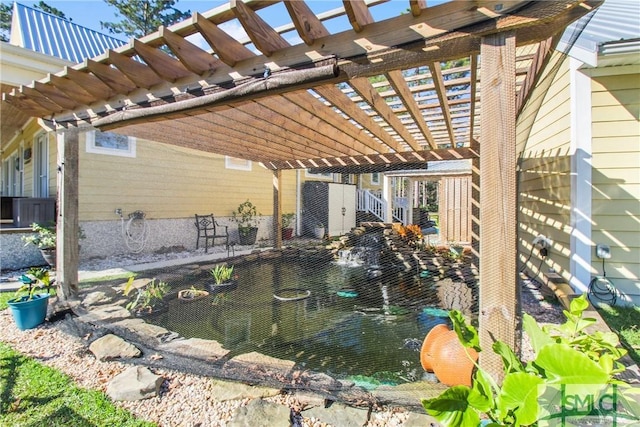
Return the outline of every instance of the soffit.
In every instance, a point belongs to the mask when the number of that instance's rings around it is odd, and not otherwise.
[[[3,100],[30,115],[45,118],[60,128],[89,125],[105,130],[259,162],[270,169],[366,166],[476,157],[480,115],[482,111],[482,74],[478,57],[482,36],[512,30],[518,44],[515,76],[517,91],[516,105],[520,109],[557,36],[565,27],[601,3],[597,1],[509,2],[483,1],[458,1],[427,7],[424,1],[407,1],[408,13],[376,23],[365,1],[345,1],[343,12],[353,28],[333,35],[303,1],[283,2],[302,42],[293,46],[257,12],[280,1],[233,2],[145,37],[26,86],[21,87]],[[220,29],[219,25],[234,18],[242,24],[257,51],[252,51]],[[207,52],[184,38],[199,33],[211,47]]]

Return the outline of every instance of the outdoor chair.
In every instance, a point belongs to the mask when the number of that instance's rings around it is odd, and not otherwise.
[[[199,215],[195,213],[195,225],[197,229],[197,233],[196,249],[199,248],[200,239],[204,239],[205,245],[205,253],[208,252],[208,245],[215,246],[215,239],[224,239],[226,248],[229,249],[229,243],[228,226],[220,226],[216,221],[213,214]]]

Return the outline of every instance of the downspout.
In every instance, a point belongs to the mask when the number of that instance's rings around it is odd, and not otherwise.
[[[295,212],[296,224],[295,235],[301,236],[301,227],[302,223],[301,212],[301,184],[302,186],[301,179],[301,170],[296,168],[296,187]]]
[[[592,230],[591,226],[592,206],[592,139],[591,128],[592,122],[591,79],[579,69],[584,63],[570,56],[570,63],[571,137],[570,149],[571,159],[571,201],[570,224],[571,228],[570,237],[570,276],[569,283],[576,293],[586,293],[591,277],[591,244]]]

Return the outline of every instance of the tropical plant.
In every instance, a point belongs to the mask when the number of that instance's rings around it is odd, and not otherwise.
[[[31,267],[27,272],[20,277],[20,280],[23,284],[16,292],[10,301],[28,301],[32,300],[37,291],[46,288],[46,292],[49,294],[52,283],[48,269],[40,267]]]
[[[167,283],[153,279],[143,287],[138,289],[135,297],[126,305],[126,309],[132,311],[139,313],[144,312],[152,312],[155,307],[161,302],[169,290],[170,288]],[[133,288],[134,276],[131,276],[124,288],[123,293],[126,297],[130,294]]]
[[[399,226],[398,231],[399,236],[410,246],[418,246],[422,241],[423,236],[419,225],[415,224],[411,224],[406,226],[403,225]]]
[[[282,228],[291,228],[291,226],[295,217],[295,213],[283,213],[282,216]]]
[[[240,234],[245,236],[249,234],[251,229],[257,227],[260,222],[257,217],[261,215],[254,204],[247,199],[246,201],[241,203],[238,207],[232,214],[232,220],[238,224],[238,229]]]
[[[213,277],[216,284],[222,284],[230,281],[233,275],[234,266],[228,266],[223,264],[219,264],[214,268],[210,270],[211,274]]]
[[[618,336],[610,332],[587,333],[585,329],[594,323],[595,319],[582,317],[589,303],[584,295],[571,301],[569,311],[563,311],[567,319],[563,325],[551,325],[540,327],[528,313],[523,316],[523,328],[530,338],[536,358],[524,364],[504,342],[496,341],[492,346],[495,353],[501,356],[503,362],[504,376],[501,386],[477,364],[471,387],[460,385],[449,388],[436,398],[422,400],[422,404],[427,413],[446,426],[479,426],[482,413],[488,418],[491,426],[512,426],[529,425],[554,416],[554,411],[560,412],[566,409],[556,391],[568,387],[580,402],[589,402],[595,393],[615,384],[619,402],[625,402],[624,410],[638,413],[625,397],[635,391],[613,376],[625,369],[618,360],[627,352],[619,346]],[[465,347],[480,351],[477,329],[467,324],[460,311],[452,310],[450,316],[459,339]]]
[[[32,231],[37,234],[31,234],[27,236],[23,236],[22,239],[25,243],[25,245],[32,244],[36,246],[37,248],[45,250],[48,249],[52,249],[56,247],[56,230],[55,226],[46,226],[32,222],[31,227]]]

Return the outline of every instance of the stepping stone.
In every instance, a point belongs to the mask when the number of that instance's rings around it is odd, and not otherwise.
[[[107,387],[106,392],[109,397],[116,401],[133,401],[145,399],[157,396],[163,382],[163,378],[154,374],[145,367],[137,366],[129,368],[111,380]]]
[[[290,427],[289,419],[290,413],[290,409],[286,406],[268,402],[258,399],[252,401],[247,405],[236,410],[231,421],[226,425],[229,427],[254,427],[258,426],[281,427]]]
[[[121,358],[131,358],[140,357],[142,353],[138,348],[118,336],[112,334],[108,334],[93,341],[89,346],[89,350],[95,355],[98,360],[103,361]]]

